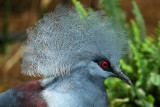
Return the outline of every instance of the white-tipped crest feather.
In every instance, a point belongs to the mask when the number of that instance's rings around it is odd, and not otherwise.
[[[125,31],[118,29],[118,27],[112,23],[111,18],[104,18],[100,12],[94,12],[88,13],[86,18],[82,20],[77,13],[74,8],[69,8],[64,6],[58,6],[55,12],[46,14],[43,18],[38,21],[34,28],[27,30],[28,38],[23,47],[24,49],[24,53],[22,57],[22,72],[31,76],[60,76],[64,75],[69,72],[73,69],[74,65],[80,61],[90,61],[98,57],[108,57],[108,60],[112,56],[114,56],[114,60],[118,61],[125,52],[123,49],[127,42],[125,35]]]

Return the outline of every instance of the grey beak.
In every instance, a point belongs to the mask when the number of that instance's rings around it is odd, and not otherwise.
[[[125,82],[129,85],[132,85],[132,83],[130,79],[121,72],[118,73],[116,72],[115,71],[113,76],[119,78]]]

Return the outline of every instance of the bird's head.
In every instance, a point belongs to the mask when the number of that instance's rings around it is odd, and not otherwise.
[[[78,14],[73,7],[71,8],[60,6],[59,5],[55,12],[47,14],[41,19],[36,23],[35,28],[27,30],[28,38],[24,46],[24,53],[22,57],[22,73],[24,73],[33,76],[46,76],[44,77],[53,76],[62,76],[72,71],[78,67],[79,62],[85,62],[89,68],[90,73],[95,76],[100,76],[98,77],[106,78],[112,76],[117,77],[125,81],[126,83],[131,84],[129,78],[122,74],[119,63],[120,58],[126,53],[125,48],[127,45],[126,34],[124,30],[119,29],[119,27],[113,23],[112,18],[105,18],[101,12],[94,12],[88,13],[84,19],[80,18]]]
[[[122,73],[120,67],[119,63],[112,63],[112,60],[108,60],[108,59],[104,57],[105,58],[96,58],[95,60],[91,61],[90,62],[87,67],[88,67],[89,70],[88,70],[90,74],[91,75],[95,77],[100,77],[104,79],[105,79],[109,77],[115,77],[119,78],[125,82],[130,85],[132,84],[130,79]]]

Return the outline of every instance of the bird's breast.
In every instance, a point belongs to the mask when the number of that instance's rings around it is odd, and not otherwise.
[[[44,90],[43,89],[42,95],[45,100],[45,101],[49,107],[106,107],[107,105],[107,96],[106,92],[102,91],[100,88],[95,86],[94,84],[86,83],[83,84],[83,83],[77,85],[73,83],[65,81],[65,83],[61,83],[51,85]]]

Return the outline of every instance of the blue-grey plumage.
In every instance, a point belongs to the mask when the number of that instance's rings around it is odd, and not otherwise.
[[[88,69],[88,66],[93,66],[90,64],[86,66],[84,66],[81,68],[73,70],[71,73],[66,75],[61,78],[53,79],[54,78],[49,78],[47,82],[47,80],[42,81],[45,83],[41,85],[46,88],[45,89],[42,94],[43,94],[43,98],[44,98],[48,105],[53,105],[48,107],[52,107],[93,107],[99,107],[99,106],[103,107],[107,107],[107,95],[106,90],[104,84],[104,78],[97,77],[93,77],[90,73],[89,71],[92,71],[92,69]],[[52,82],[51,84],[50,82],[51,80]],[[49,83],[49,86],[48,84]],[[46,84],[48,85],[45,85]]]
[[[23,93],[24,97],[22,101],[17,95],[16,98],[19,103],[27,103],[27,100],[29,100],[28,104],[32,103],[34,106],[40,106],[41,105],[51,107],[108,107],[107,95],[104,83],[104,80],[109,77],[117,77],[121,79],[128,84],[131,85],[130,79],[124,75],[121,71],[119,62],[120,58],[127,52],[123,49],[127,44],[127,40],[125,37],[126,34],[124,30],[119,29],[112,21],[111,18],[104,18],[101,12],[94,12],[88,13],[84,19],[80,18],[78,14],[74,8],[69,8],[66,6],[58,6],[55,12],[47,14],[41,19],[37,23],[34,28],[28,30],[28,38],[23,47],[24,49],[24,53],[22,57],[22,73],[27,74],[31,76],[40,76],[49,77],[44,79],[30,82],[26,84],[22,84],[15,89],[12,89],[7,92],[0,94],[1,105],[5,105],[3,98],[9,95],[9,99],[13,97],[12,93]],[[31,99],[36,99],[33,103]],[[30,87],[35,87],[33,89]],[[22,88],[24,90],[19,90]]]

